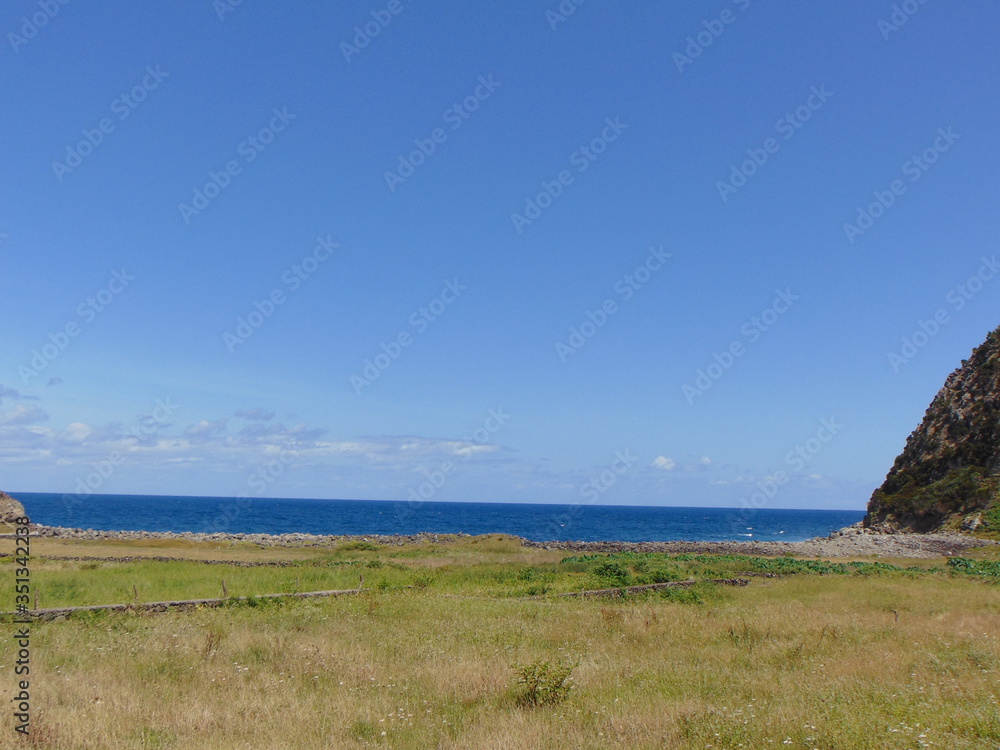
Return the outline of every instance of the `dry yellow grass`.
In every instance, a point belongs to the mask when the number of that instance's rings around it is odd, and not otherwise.
[[[938,576],[800,576],[755,580],[749,588],[708,590],[702,602],[685,604],[657,597],[618,602],[565,599],[514,600],[461,595],[481,559],[517,555],[506,547],[476,553],[463,545],[407,559],[420,564],[451,558],[426,588],[371,590],[357,598],[143,616],[117,614],[33,625],[33,747],[63,750],[145,748],[447,748],[805,748],[836,750],[895,748],[996,749],[1000,744],[1000,593],[996,585],[972,578]],[[570,698],[563,704],[527,709],[516,700],[512,665],[538,659],[579,661]],[[5,701],[13,695],[12,646],[7,638],[0,647],[0,696]],[[0,747],[16,747],[10,714],[0,719]]]

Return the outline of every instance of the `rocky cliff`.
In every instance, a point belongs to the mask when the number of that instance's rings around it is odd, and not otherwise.
[[[25,509],[21,503],[0,490],[0,523],[13,523],[16,518],[25,516]]]
[[[897,457],[882,486],[875,491],[869,503],[864,525],[875,529],[925,532],[948,528],[1000,532],[1000,361],[1000,331],[998,327],[949,378],[930,405],[921,424],[909,437],[902,453]]]

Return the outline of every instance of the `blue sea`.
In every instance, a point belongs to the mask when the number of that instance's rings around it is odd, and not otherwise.
[[[537,541],[799,541],[828,533],[860,521],[863,511],[699,508],[670,507],[438,502],[411,503],[382,501],[117,495],[90,495],[81,499],[75,495],[14,492],[13,496],[21,501],[32,521],[46,525],[109,531],[130,530],[215,533],[302,533],[344,535],[379,535],[429,533],[510,534]]]

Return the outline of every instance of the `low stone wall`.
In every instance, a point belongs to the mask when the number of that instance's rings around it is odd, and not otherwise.
[[[160,613],[172,610],[186,610],[204,607],[219,607],[242,601],[246,601],[249,597],[229,597],[227,598],[215,598],[139,603],[97,605],[40,609],[16,614],[20,617],[26,616],[33,619],[51,621],[64,619],[76,612],[99,611]],[[362,588],[357,589],[291,593],[267,594],[253,597],[257,599],[333,597],[361,593]],[[14,616],[16,613],[2,613],[7,616]]]

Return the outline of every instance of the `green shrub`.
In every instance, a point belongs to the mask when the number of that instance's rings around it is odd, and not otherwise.
[[[964,558],[952,558],[947,561],[948,566],[953,572],[962,573],[969,575],[1000,578],[1000,561],[975,560]]]
[[[375,543],[363,540],[352,540],[339,545],[338,544],[337,551],[375,551],[380,548]]]
[[[951,471],[941,479],[927,482],[914,470],[896,477],[888,492],[882,489],[875,492],[872,504],[877,516],[887,514],[913,527],[916,531],[928,531],[935,528],[952,515],[969,513],[996,506],[998,491],[998,478],[988,476],[987,470],[979,466],[967,466]]]
[[[702,604],[705,600],[704,595],[711,590],[719,589],[717,585],[708,583],[700,583],[695,586],[687,587],[670,587],[661,589],[656,592],[661,599],[675,603],[682,604]]]
[[[618,562],[607,560],[595,566],[592,572],[602,583],[614,586],[627,586],[632,582],[632,578],[631,574],[625,566]]]
[[[982,531],[994,534],[1000,534],[1000,500],[995,500],[991,506],[983,513],[981,518],[982,524],[980,528]]]
[[[525,595],[530,596],[535,596],[547,594],[551,591],[551,585],[547,583],[539,583],[529,586],[525,591]]]
[[[546,660],[537,660],[528,665],[511,665],[516,674],[516,684],[525,686],[518,697],[518,702],[522,705],[532,707],[557,704],[566,699],[572,687],[571,675],[577,664],[564,662],[556,663]]]
[[[681,580],[684,578],[677,569],[673,567],[657,566],[651,566],[647,563],[637,563],[632,569],[639,571],[641,565],[644,570],[636,578],[637,584],[650,584],[663,583]]]
[[[412,584],[414,588],[421,590],[425,589],[437,580],[437,576],[433,573],[426,572],[428,573],[421,573],[415,576]]]

